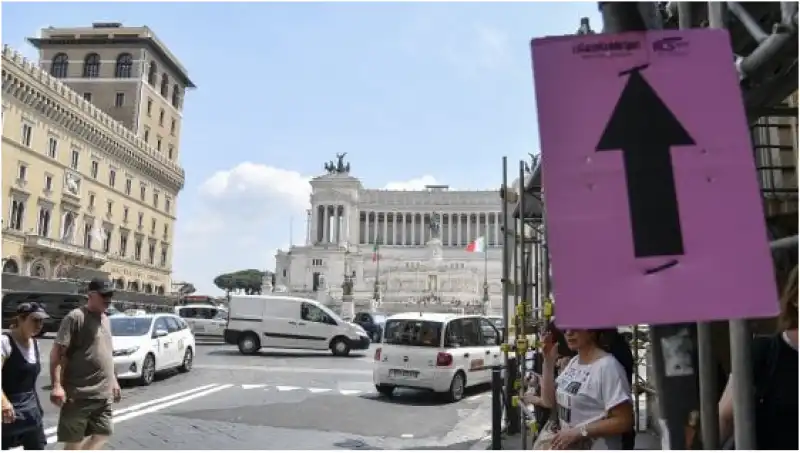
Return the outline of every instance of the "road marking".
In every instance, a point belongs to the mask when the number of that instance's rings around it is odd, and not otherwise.
[[[317,388],[307,388],[308,391],[312,393],[320,393],[329,392],[333,389]]]
[[[481,398],[485,397],[486,394],[478,394],[465,398],[464,397],[464,401],[474,401]]]
[[[222,365],[200,364],[192,366],[195,369],[205,369],[231,371],[231,370],[248,371],[253,371],[296,374],[324,374],[328,375],[335,374],[344,374],[373,375],[372,369],[333,369],[311,368],[281,367],[274,367],[238,365]]]
[[[401,438],[412,438],[415,436],[412,434],[403,434],[402,433]]]
[[[268,385],[264,384],[242,384],[241,387],[246,390],[260,388],[266,387]]]
[[[276,389],[279,391],[290,391],[297,390],[301,389],[301,387],[289,386],[276,386]]]
[[[152,400],[150,400],[130,406],[113,411],[112,416],[116,417],[132,411],[136,411],[145,407],[157,404],[174,399],[205,390],[209,388],[217,386],[219,384],[210,384],[198,387]],[[51,427],[44,430],[44,434],[48,436],[57,432],[57,426],[55,427]]]
[[[156,400],[142,404],[148,406],[138,410],[130,410],[126,413],[113,419],[114,424],[123,422],[130,419],[155,412],[195,399],[209,395],[213,393],[233,387],[233,384],[227,384],[219,385],[213,384],[211,387],[199,392],[195,389],[190,390],[191,394],[176,399],[174,394],[169,397],[173,398],[159,404],[152,405]],[[47,443],[50,444],[57,442],[57,436],[51,436],[47,438]],[[188,392],[181,392],[184,394]]]
[[[362,393],[360,390],[344,390],[340,389],[339,392],[340,394],[345,395],[356,395]]]

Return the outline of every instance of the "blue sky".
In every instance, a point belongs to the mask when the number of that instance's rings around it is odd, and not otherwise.
[[[2,3],[2,41],[35,59],[37,54],[24,40],[46,26],[78,26],[100,21],[118,21],[128,25],[148,25],[187,68],[198,88],[186,95],[181,143],[181,162],[187,173],[185,190],[179,195],[173,279],[192,281],[201,293],[221,294],[211,281],[219,273],[246,268],[273,268],[275,250],[289,245],[291,217],[294,244],[305,240],[305,210],[308,204],[308,179],[323,172],[322,164],[347,151],[353,174],[369,188],[415,188],[434,181],[456,188],[497,188],[501,182],[500,159],[505,154],[514,162],[539,148],[529,49],[530,38],[574,33],[582,16],[589,16],[595,29],[601,28],[596,3],[68,3]]]

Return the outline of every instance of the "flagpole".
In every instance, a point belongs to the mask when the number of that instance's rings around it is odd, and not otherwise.
[[[484,288],[483,297],[483,305],[482,310],[484,315],[488,314],[487,313],[487,306],[489,301],[488,286],[488,244],[484,238],[484,281],[483,290]]]

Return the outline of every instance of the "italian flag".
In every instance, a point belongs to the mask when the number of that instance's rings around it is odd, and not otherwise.
[[[466,252],[476,253],[480,253],[485,252],[485,237],[477,237],[474,241],[470,242],[466,248]]]
[[[373,250],[372,262],[377,262],[380,256],[379,255],[379,244],[376,242],[374,245]]]

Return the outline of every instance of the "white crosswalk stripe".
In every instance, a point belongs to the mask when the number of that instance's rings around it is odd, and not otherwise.
[[[278,392],[305,391],[314,394],[318,394],[334,392],[344,396],[353,396],[367,393],[366,391],[353,389],[339,389],[325,388],[309,387],[307,388],[295,386],[257,384],[242,384],[240,387],[244,390],[250,390],[259,389],[265,391],[276,389]]]

